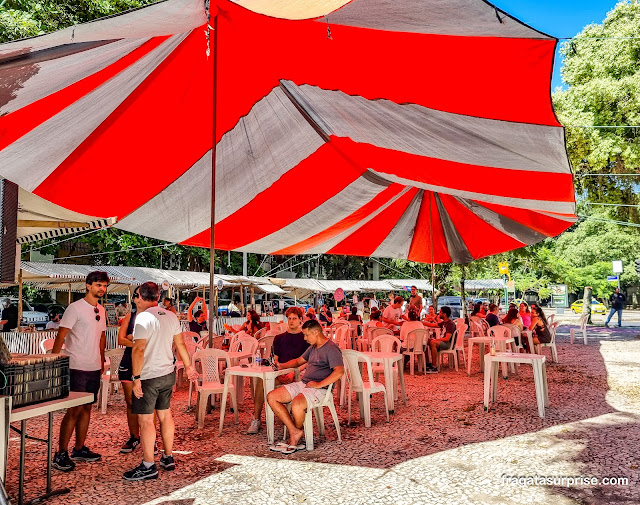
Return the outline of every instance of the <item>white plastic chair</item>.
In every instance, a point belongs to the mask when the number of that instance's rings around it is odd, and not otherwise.
[[[101,413],[106,415],[108,396],[113,388],[120,384],[120,381],[118,375],[118,371],[124,352],[124,348],[120,348],[116,349],[105,351],[105,358],[110,360],[109,370],[101,376],[101,384],[99,392],[99,401]]]
[[[267,330],[266,326],[265,328],[262,328],[256,332],[255,333],[253,336],[258,340],[266,336]]]
[[[233,345],[230,349],[231,352],[242,352],[247,353],[251,356],[248,358],[243,358],[239,360],[239,364],[248,364],[253,361],[255,355],[258,350],[259,343],[256,339],[250,336],[244,336],[237,339],[236,340]]]
[[[444,355],[453,355],[453,361],[456,371],[458,371],[458,359],[457,357],[458,351],[462,351],[464,354],[464,344],[463,333],[462,336],[457,328],[451,336],[451,346],[449,349],[438,351],[437,361],[438,365],[438,371],[440,368],[442,363],[442,359]],[[449,360],[449,366],[451,363],[450,358]],[[464,355],[463,353],[463,358],[467,358]],[[458,340],[462,341],[459,344]],[[461,343],[463,346],[459,347]]]
[[[326,407],[330,410],[334,423],[338,440],[341,441],[341,433],[340,426],[333,398],[333,383],[327,387],[326,395],[321,402],[317,402],[307,408],[303,425],[306,448],[307,451],[314,451],[313,424],[312,416],[315,412],[319,435],[323,436],[325,432],[324,423],[324,415],[323,408]],[[287,430],[285,425],[283,438],[286,439],[287,434]],[[290,409],[290,403],[286,407]]]
[[[579,322],[580,326],[580,329],[570,328],[570,341],[573,345],[575,332],[582,333],[583,337],[584,345],[587,345],[587,328],[588,314],[583,314],[580,318]]]
[[[394,334],[392,330],[388,328],[384,327],[375,327],[370,329],[371,340],[372,344],[374,339],[375,340],[378,336],[387,335],[394,336]]]
[[[212,395],[218,394],[222,394],[224,390],[224,385],[220,379],[218,363],[221,358],[226,361],[226,366],[230,368],[230,361],[227,353],[218,349],[204,349],[196,352],[193,357],[194,363],[199,361],[202,371],[202,375],[201,384],[196,384],[196,390],[198,394],[196,412],[196,419],[198,427],[203,429],[207,403],[211,397],[213,405],[213,400]],[[229,383],[228,388],[231,403],[229,406],[233,408],[235,422],[238,423],[238,414],[237,403],[234,384]],[[220,412],[220,416],[224,416],[224,412]]]
[[[365,427],[371,427],[371,420],[370,399],[372,394],[382,392],[384,396],[386,418],[389,423],[389,404],[387,391],[384,385],[374,381],[372,369],[372,364],[370,358],[364,354],[351,350],[344,350],[342,351],[345,368],[349,376],[348,409],[348,425],[351,421],[351,393],[356,392],[360,407],[360,414],[365,422]],[[359,363],[366,363],[368,381],[364,381],[360,369]]]
[[[558,357],[556,345],[556,333],[557,327],[559,323],[555,322],[549,324],[549,330],[551,334],[551,341],[548,343],[542,343],[535,345],[536,350],[536,354],[541,354],[542,347],[551,347],[551,352],[552,362],[558,363]]]
[[[457,334],[455,348],[456,354],[462,353],[462,361],[464,367],[466,364],[466,356],[464,338],[468,328],[467,323],[466,325],[463,320],[462,322],[456,325]]]
[[[372,352],[390,352],[400,353],[402,344],[399,338],[398,338],[392,334],[383,334],[373,338],[371,346]]]
[[[50,354],[52,351],[55,342],[55,338],[51,339],[46,339],[40,342],[40,348],[42,353],[45,354]]]
[[[265,358],[270,358],[271,354],[275,337],[276,336],[264,336],[258,340],[258,344],[260,349],[262,349],[262,356]]]
[[[185,343],[192,342],[198,342],[202,339],[201,338],[200,334],[195,332],[189,331],[183,331],[182,333],[183,339]]]
[[[426,373],[426,356],[424,350],[424,343],[427,338],[427,329],[415,329],[408,332],[406,339],[407,348],[403,353],[404,356],[409,356],[410,368],[410,374],[414,376],[414,364],[417,365],[418,373],[420,370],[420,362],[419,358],[421,358],[423,372]],[[394,372],[398,372],[395,369]]]
[[[338,326],[334,335],[334,342],[338,345],[340,349],[351,349],[351,331],[349,325],[342,325]]]

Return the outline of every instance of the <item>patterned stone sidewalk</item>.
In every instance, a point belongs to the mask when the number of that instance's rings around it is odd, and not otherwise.
[[[187,392],[180,388],[175,399],[177,471],[161,474],[157,482],[125,483],[121,473],[139,462],[140,452],[122,456],[118,451],[127,434],[122,395],[111,396],[106,416],[95,412],[89,438],[90,447],[104,455],[101,463],[81,464],[70,474],[54,472],[54,486],[72,486],[72,494],[49,501],[53,504],[109,504],[116,503],[149,504],[283,503],[406,504],[433,503],[513,504],[532,503],[575,504],[640,504],[637,448],[640,444],[640,330],[596,328],[587,345],[568,343],[568,327],[562,326],[558,338],[559,364],[548,364],[550,405],[545,419],[538,418],[530,367],[520,366],[517,374],[499,382],[499,400],[488,413],[482,407],[483,382],[476,349],[469,378],[463,370],[446,369],[438,375],[407,376],[408,406],[399,405],[387,424],[380,395],[373,397],[372,428],[366,429],[355,410],[355,423],[348,427],[346,407],[338,410],[343,438],[339,443],[328,412],[326,437],[317,440],[315,451],[285,456],[268,451],[264,432],[252,437],[243,433],[250,419],[251,402],[248,393],[240,410],[240,424],[234,425],[232,415],[227,414],[223,436],[217,436],[218,410],[207,417],[203,431],[195,428],[192,413],[186,413]],[[507,476],[534,477],[628,477],[629,485],[527,485],[508,483]],[[44,484],[45,466],[43,445],[28,442],[27,495],[35,495]],[[18,442],[14,437],[11,442],[7,488],[14,499],[17,480]],[[29,435],[46,436],[44,419],[29,423]]]

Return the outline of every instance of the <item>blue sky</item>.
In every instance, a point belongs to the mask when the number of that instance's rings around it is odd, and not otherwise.
[[[531,26],[550,35],[560,38],[574,36],[581,31],[584,26],[593,23],[602,23],[607,13],[617,5],[617,0],[490,0],[494,5]],[[560,73],[561,61],[558,54],[556,58],[552,86],[552,90],[562,85]]]

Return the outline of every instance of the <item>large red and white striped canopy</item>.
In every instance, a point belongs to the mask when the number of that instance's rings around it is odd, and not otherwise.
[[[218,43],[216,194],[216,248],[262,253],[291,254],[323,253],[403,258],[424,262],[463,262],[531,244],[562,232],[575,221],[574,188],[561,127],[550,103],[550,84],[556,40],[527,26],[481,0],[354,0],[348,3],[338,0],[216,0]],[[0,45],[0,174],[28,191],[74,212],[97,217],[118,216],[117,228],[186,245],[210,247],[211,162],[213,103],[212,57],[207,55],[207,18],[202,0],[168,0],[134,11],[27,40]]]

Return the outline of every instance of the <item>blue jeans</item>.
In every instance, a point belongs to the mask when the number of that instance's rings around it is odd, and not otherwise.
[[[612,318],[614,313],[617,312],[618,318],[618,324],[619,328],[621,326],[622,314],[622,308],[617,309],[612,307],[610,310],[610,312],[606,321],[605,324],[608,324],[611,319]]]

